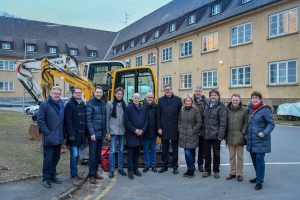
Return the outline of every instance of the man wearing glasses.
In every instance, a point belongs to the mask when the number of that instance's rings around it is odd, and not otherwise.
[[[56,167],[59,161],[60,157],[61,144],[63,144],[64,140],[64,134],[63,130],[64,124],[64,108],[63,103],[61,100],[61,93],[62,91],[60,87],[56,86],[52,88],[51,93],[48,99],[42,103],[39,109],[38,118],[37,123],[43,135],[42,139],[43,145],[43,178],[42,185],[46,188],[52,188],[51,183],[59,184],[63,182],[56,177]]]

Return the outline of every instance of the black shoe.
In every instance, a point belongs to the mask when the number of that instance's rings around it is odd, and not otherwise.
[[[198,169],[200,172],[204,172],[204,170],[203,165],[199,165],[198,168]]]
[[[143,169],[143,173],[147,173],[145,172],[149,171],[149,169],[150,168],[146,167]]]
[[[167,169],[169,168],[163,168],[165,167],[161,168],[158,172],[159,173],[163,173],[169,170]]]
[[[137,168],[135,171],[134,169],[134,175],[138,176],[139,177],[143,176],[142,175]]]
[[[173,169],[173,174],[175,175],[179,173],[178,169],[176,168]]]
[[[132,180],[134,179],[133,172],[134,171],[128,171],[128,178]]]
[[[192,178],[194,175],[194,170],[188,170],[187,178],[188,176],[188,178]]]
[[[189,170],[187,170],[183,175],[183,177],[187,177],[189,173]]]
[[[109,174],[109,178],[114,178],[114,172],[112,170]]]
[[[41,183],[43,187],[48,188],[52,188],[51,183],[50,185],[49,181],[42,181],[42,183]]]
[[[156,173],[157,171],[156,167],[152,167],[152,172]]]
[[[249,182],[252,183],[256,183],[257,182],[257,178],[253,178],[255,179],[250,179]]]
[[[54,177],[49,180],[51,183],[58,184],[62,184],[62,180],[61,180],[56,177]]]
[[[127,175],[125,171],[123,169],[119,169],[118,172],[120,175],[125,176]]]
[[[262,183],[256,183],[255,188],[255,190],[261,190],[263,186],[262,187]]]

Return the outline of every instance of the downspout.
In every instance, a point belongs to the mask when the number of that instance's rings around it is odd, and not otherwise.
[[[159,72],[159,60],[160,62],[159,56],[160,58],[159,54],[160,56],[159,51],[159,49],[157,45],[156,43],[155,46],[157,52],[155,53],[157,54],[156,61],[156,66],[157,70],[156,72],[157,86],[157,92],[156,96],[157,94],[157,100],[159,95],[159,89],[160,91],[159,86],[160,86],[159,83],[160,82],[159,79],[160,79],[159,76],[160,75]]]

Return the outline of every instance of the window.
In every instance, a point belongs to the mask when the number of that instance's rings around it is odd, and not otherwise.
[[[159,30],[155,30],[154,34],[154,38],[158,38],[159,36]]]
[[[167,48],[163,48],[162,51],[162,60],[163,62],[167,61],[171,61],[172,59],[172,47],[165,47]]]
[[[204,88],[210,88],[217,87],[218,85],[217,75],[217,71],[215,70],[211,70],[213,71],[206,71],[202,73],[202,84]]]
[[[180,44],[180,55],[181,59],[183,57],[191,56],[192,54],[192,41],[190,40],[191,41],[187,41]]]
[[[167,85],[167,84],[172,86],[172,76],[162,76],[162,81],[161,82],[162,86],[161,84],[161,90],[163,90],[165,85]]]
[[[249,23],[242,24],[231,28],[231,46],[234,46],[249,43],[252,41],[252,24],[251,22],[247,22]]]
[[[275,14],[269,16],[269,37],[274,37],[283,35],[295,32],[299,31],[298,30],[298,10],[299,9],[296,8],[292,9]]]
[[[242,4],[244,4],[252,1],[253,0],[242,0]]]
[[[142,66],[142,56],[137,56],[136,59],[136,66]]]
[[[148,65],[152,65],[155,64],[156,60],[156,53],[154,52],[152,52],[148,54]]]
[[[14,91],[14,82],[12,82],[0,81],[0,91],[3,92],[10,92]]]
[[[55,47],[49,47],[48,49],[48,53],[52,54],[56,54],[57,52],[57,48]]]
[[[282,84],[297,83],[297,69],[298,65],[296,60],[287,60],[289,61],[285,61],[275,62],[269,63],[269,84]]]
[[[17,63],[13,60],[0,60],[0,72],[1,70],[6,71],[15,71],[15,65]]]
[[[190,73],[186,74],[180,74],[180,89],[191,89],[192,87],[192,74]]]
[[[130,67],[131,65],[131,59],[129,59],[125,60],[124,64],[125,62],[125,67]]]
[[[6,50],[12,50],[12,43],[10,42],[2,42],[1,45],[1,49]]]
[[[213,5],[211,8],[211,13],[212,15],[216,15],[220,13],[221,11],[221,5],[219,4],[215,4],[217,5]]]
[[[36,47],[34,44],[26,44],[26,51],[29,52],[35,52],[36,50],[35,46]]]
[[[177,24],[173,23],[169,25],[169,31],[170,33],[176,31],[176,25]]]
[[[88,56],[91,57],[97,57],[97,51],[93,50],[89,50],[89,52]]]
[[[145,43],[146,41],[146,36],[144,34],[141,39],[141,43]]]
[[[202,52],[207,52],[212,51],[218,49],[218,32],[216,32],[206,35],[205,34],[202,38]]]
[[[114,56],[117,52],[115,47],[113,50],[113,54]]]
[[[188,25],[191,25],[196,23],[196,15],[194,14],[189,16],[188,17]]]
[[[121,49],[122,53],[125,49],[125,45],[122,45]]]
[[[251,84],[251,67],[249,66],[244,66],[242,67],[237,67],[231,68],[231,87],[248,86],[252,85]]]
[[[131,41],[130,46],[132,49],[134,46],[134,41]]]
[[[69,52],[70,55],[73,56],[77,56],[78,54],[78,50],[76,49],[70,49]]]

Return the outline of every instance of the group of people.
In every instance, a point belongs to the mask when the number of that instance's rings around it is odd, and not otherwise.
[[[239,94],[233,94],[230,102],[226,107],[220,100],[220,92],[216,89],[210,90],[208,100],[203,94],[202,86],[195,87],[193,96],[188,95],[183,99],[173,94],[171,85],[164,85],[164,95],[158,99],[158,104],[154,100],[154,94],[150,91],[143,102],[139,93],[132,94],[132,104],[128,104],[123,100],[124,90],[120,87],[115,89],[113,100],[106,103],[102,98],[103,92],[102,87],[95,87],[94,96],[86,105],[81,98],[82,90],[76,86],[72,91],[72,97],[65,107],[60,99],[61,91],[60,87],[53,87],[49,99],[41,104],[38,116],[38,125],[43,135],[43,179],[42,186],[50,188],[52,183],[61,183],[62,181],[56,177],[56,169],[60,156],[60,148],[64,141],[64,131],[66,134],[67,144],[70,150],[70,170],[74,185],[78,185],[81,178],[78,173],[77,166],[78,157],[83,146],[88,142],[89,148],[89,179],[91,184],[96,184],[98,179],[104,179],[98,171],[103,140],[107,138],[110,142],[109,167],[109,178],[113,178],[115,174],[115,155],[118,151],[117,167],[119,174],[132,180],[136,176],[142,176],[138,168],[139,155],[142,147],[144,158],[143,174],[149,171],[161,173],[168,171],[170,154],[172,158],[171,163],[173,174],[178,174],[178,147],[183,148],[188,171],[183,174],[184,177],[193,177],[196,169],[195,165],[197,156],[198,169],[204,178],[211,176],[212,157],[211,150],[213,154],[213,174],[216,179],[220,178],[220,146],[222,139],[226,142],[230,155],[230,172],[226,179],[230,180],[235,178],[239,181],[243,181],[243,155],[244,145],[247,145],[247,149],[250,153],[256,174],[255,178],[249,181],[256,184],[254,189],[261,190],[264,181],[265,167],[264,156],[271,151],[271,138],[270,134],[274,128],[271,108],[263,104],[261,93],[256,91],[251,94],[251,102],[248,108],[244,107]],[[162,151],[162,167],[157,171],[156,164],[156,145],[157,137],[161,137]],[[123,170],[124,150],[125,140],[127,149],[127,162],[128,168],[127,173]],[[172,152],[168,152],[171,144]]]

